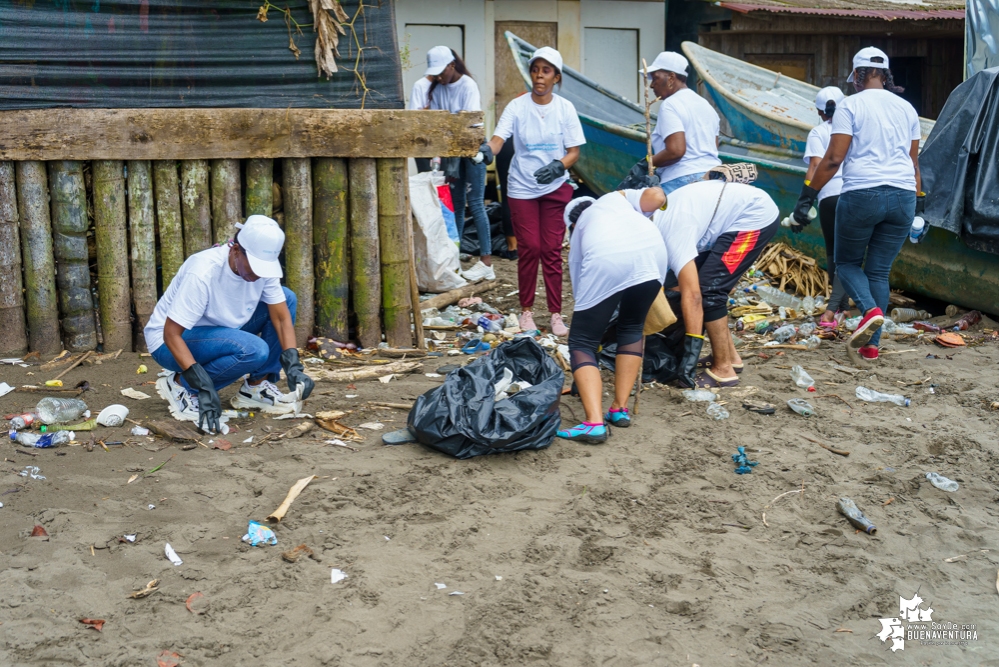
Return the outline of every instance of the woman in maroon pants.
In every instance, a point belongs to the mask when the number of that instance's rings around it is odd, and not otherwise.
[[[574,105],[554,93],[555,86],[561,82],[562,57],[552,47],[542,47],[534,53],[528,64],[533,86],[531,93],[512,100],[504,110],[489,143],[492,154],[498,154],[506,140],[513,136],[516,153],[510,168],[507,193],[517,242],[519,295],[522,311],[519,323],[522,330],[536,329],[532,312],[539,262],[542,267],[548,308],[551,314],[551,332],[558,336],[567,336],[568,330],[561,317],[562,267],[561,247],[565,232],[562,212],[572,196],[567,171],[579,158],[579,146],[586,142]]]

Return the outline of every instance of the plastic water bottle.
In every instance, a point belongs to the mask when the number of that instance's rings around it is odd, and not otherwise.
[[[27,432],[10,431],[10,439],[22,445],[38,448],[48,448],[67,443],[74,439],[76,435],[71,431],[60,431],[52,433],[38,434]]]
[[[479,317],[476,324],[486,332],[497,333],[502,330],[502,320],[494,320],[484,316]]]
[[[37,412],[29,412],[14,417],[10,419],[10,424],[13,429],[17,430],[26,428],[38,421],[39,417]]]
[[[777,307],[781,306],[793,308],[796,310],[801,310],[801,300],[794,296],[786,293],[769,285],[754,286],[754,291],[769,305]]]
[[[788,216],[781,220],[781,226],[786,228],[797,227],[801,225],[796,222],[792,216]],[[810,221],[815,220],[818,216],[818,212],[814,206],[809,209],[808,213],[808,217]]]
[[[805,417],[809,417],[815,414],[815,410],[812,405],[800,398],[795,398],[787,401],[787,405],[793,411]]]
[[[837,503],[837,508],[841,514],[845,516],[850,523],[856,528],[870,534],[875,534],[877,529],[875,525],[861,512],[853,500],[842,496]]]
[[[804,322],[798,329],[798,333],[801,337],[806,338],[814,333],[816,326],[813,322]]]
[[[875,391],[862,386],[858,386],[855,393],[857,398],[868,402],[890,402],[903,407],[909,407],[911,400],[901,395],[887,394]]]
[[[926,472],[926,477],[932,485],[941,490],[948,492],[956,492],[959,488],[959,484],[956,482],[934,472]]]
[[[696,402],[705,401],[716,401],[716,395],[711,391],[704,389],[689,389],[683,391],[682,394],[688,401]]]
[[[813,350],[818,348],[821,343],[821,339],[815,335],[811,335],[801,343],[809,350]]]
[[[716,420],[722,420],[726,419],[730,416],[728,411],[718,403],[713,402],[708,405],[706,412],[708,416],[709,416]]]
[[[79,399],[65,399],[50,397],[45,397],[37,404],[36,409],[42,422],[46,424],[64,423],[76,421],[88,410],[86,403]]]
[[[796,365],[791,368],[791,375],[792,379],[798,387],[811,391],[814,391],[815,380],[799,365]]]
[[[807,296],[801,300],[801,308],[805,315],[811,315],[815,310],[816,306],[816,302],[813,296]]]
[[[925,231],[925,222],[923,218],[917,215],[913,220],[910,230],[909,239],[912,244],[918,244]]]
[[[784,343],[791,339],[797,332],[796,328],[790,324],[782,326],[772,333],[772,338],[780,343]]]

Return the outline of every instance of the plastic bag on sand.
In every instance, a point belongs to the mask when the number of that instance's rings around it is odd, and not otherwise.
[[[457,288],[467,284],[458,272],[461,268],[457,246],[449,237],[442,212],[435,179],[443,181],[443,177],[432,172],[426,172],[410,177],[410,190],[412,210],[417,223],[414,229],[414,239],[417,281],[420,290],[426,292],[442,292]]]
[[[552,358],[531,338],[522,338],[500,345],[488,355],[450,373],[442,385],[427,392],[418,398],[408,417],[407,426],[421,444],[461,459],[487,454],[546,448],[550,445],[560,425],[559,406],[564,379],[563,372]],[[503,369],[511,369],[515,377],[532,385],[499,402],[495,400],[495,385],[503,378]]]

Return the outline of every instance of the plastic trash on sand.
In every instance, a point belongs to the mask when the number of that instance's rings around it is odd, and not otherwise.
[[[744,474],[748,474],[752,472],[752,468],[758,465],[758,461],[750,461],[746,455],[744,446],[738,446],[736,454],[731,455],[732,460],[736,464],[735,473],[740,475]]]
[[[810,391],[814,391],[815,380],[799,365],[796,365],[791,368],[791,378],[799,388],[802,388]]]
[[[175,566],[179,566],[183,564],[182,559],[178,556],[176,552],[169,543],[166,543],[165,548],[165,555]]]
[[[707,407],[706,414],[716,420],[723,420],[729,418],[729,412],[721,405],[712,401]]]
[[[340,582],[349,576],[341,570],[336,568],[331,568],[331,583],[335,584]]]
[[[450,373],[442,384],[419,397],[409,414],[407,426],[421,444],[461,459],[487,454],[546,448],[551,444],[560,425],[559,404],[565,375],[553,359],[532,339],[522,338],[501,344],[487,356],[481,357]],[[504,369],[510,369],[514,377],[532,385],[500,401],[496,401],[496,384],[502,378]]]
[[[712,402],[716,400],[716,395],[711,391],[704,389],[695,389],[697,390],[688,389],[681,392],[686,400],[693,402]]]
[[[103,426],[112,427],[120,426],[124,423],[124,419],[128,416],[129,410],[126,406],[118,404],[114,404],[104,408],[97,416],[97,423]]]
[[[242,537],[242,541],[249,543],[251,546],[272,545],[277,545],[277,540],[276,536],[270,528],[256,521],[252,520],[248,522],[248,532]]]
[[[798,398],[787,400],[788,407],[795,412],[805,417],[809,417],[815,414],[815,410],[813,406],[805,400]]]
[[[862,513],[852,499],[843,497],[838,500],[837,508],[841,514],[845,516],[850,523],[856,528],[870,534],[875,534],[877,529],[875,525]]]
[[[955,481],[949,479],[935,472],[927,472],[926,477],[934,487],[947,492],[956,492],[959,488],[959,484]]]

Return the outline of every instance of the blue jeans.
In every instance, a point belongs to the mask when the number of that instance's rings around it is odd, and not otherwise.
[[[836,211],[834,255],[837,276],[862,313],[876,307],[886,311],[890,297],[889,280],[890,270],[909,232],[915,214],[916,192],[883,185],[871,188],[844,192],[840,196]],[[870,340],[870,345],[878,345],[881,333],[880,328]]]
[[[484,204],[484,196],[486,173],[486,165],[482,163],[477,164],[467,158],[461,158],[461,178],[450,185],[459,239],[459,243],[463,233],[465,218],[466,189],[469,189],[467,200],[468,205],[475,223],[480,249],[480,255],[491,255],[491,231]]]
[[[251,381],[265,378],[276,383],[281,370],[280,356],[283,351],[275,329],[269,315],[267,304],[260,302],[249,321],[239,330],[223,327],[201,326],[186,330],[182,336],[196,362],[202,365],[218,390],[249,374]],[[151,353],[152,358],[165,369],[179,373],[182,371],[167,346],[163,344]],[[293,322],[296,317],[297,297],[289,288],[282,287]],[[181,384],[190,389],[182,377]]]
[[[662,183],[660,184],[665,194],[669,194],[680,187],[702,180],[706,172],[701,172],[679,177]]]

